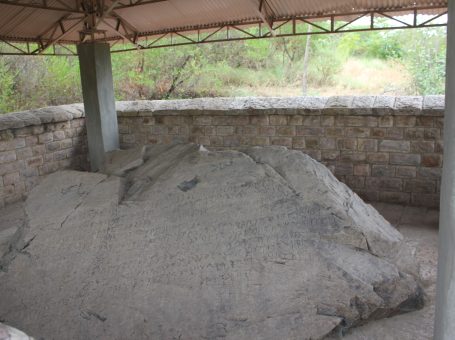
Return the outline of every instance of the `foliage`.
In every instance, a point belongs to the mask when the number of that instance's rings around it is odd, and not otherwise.
[[[15,74],[10,71],[8,64],[4,60],[0,60],[0,112],[6,112],[14,110],[14,82]]]
[[[361,34],[358,33],[346,34],[341,38],[339,49],[343,55],[350,55],[360,57],[385,59],[396,58],[401,58],[403,54],[402,46],[397,39],[397,31],[374,31],[372,32],[368,32]]]
[[[209,96],[251,95],[262,93],[261,89],[273,89],[268,92],[272,95],[284,88],[294,88],[300,94],[304,67],[303,62],[307,38],[302,36],[283,38],[253,40],[177,47],[113,54],[112,59],[115,91],[117,100],[183,98]],[[444,92],[445,58],[445,30],[441,28],[428,29],[353,33],[334,35],[313,35],[310,41],[307,81],[309,93],[314,94],[328,88],[343,89],[349,93],[362,93],[371,89],[358,74],[347,74],[346,67],[354,60],[365,69],[365,74],[375,67],[379,73],[381,67],[397,65],[398,72],[407,72],[411,75],[409,83],[400,93],[411,94],[438,94]],[[0,58],[0,113],[21,109],[81,101],[80,78],[77,58],[67,57],[41,58],[4,56]],[[299,24],[299,30],[307,30],[307,24]],[[368,84],[376,79],[367,79]]]
[[[343,63],[347,58],[347,55],[343,53],[333,53],[334,46],[338,51],[339,37],[341,36],[333,36],[329,38],[323,37],[317,37],[313,41],[313,45],[311,49],[313,56],[311,59],[309,71],[309,83],[317,86],[332,85],[336,75],[340,70]]]
[[[401,44],[403,45],[405,52],[404,60],[413,77],[413,89],[415,93],[427,95],[430,94],[443,94],[445,90],[446,45],[445,28],[432,28],[424,30],[407,32],[400,36]]]
[[[0,58],[0,89],[1,97],[0,112],[5,112],[24,109],[25,108],[36,107],[81,101],[81,96],[78,60],[74,58],[60,58],[18,57],[8,56]]]
[[[45,87],[41,87],[39,93],[40,97],[44,99],[43,105],[57,105],[66,101],[70,98],[79,99],[80,97],[80,78],[78,72],[79,66],[77,60],[73,58],[45,58],[43,61],[44,70],[41,75],[41,83],[46,85]]]
[[[445,88],[445,53],[436,53],[434,51],[422,49],[417,51],[409,59],[409,68],[413,76],[415,92],[423,94],[444,94]]]

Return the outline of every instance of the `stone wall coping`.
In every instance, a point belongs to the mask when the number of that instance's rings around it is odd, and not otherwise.
[[[11,129],[18,129],[30,126],[40,125],[50,123],[64,122],[80,118],[85,116],[83,104],[74,104],[55,106],[48,107],[19,112],[15,112],[4,114],[0,114],[0,131]]]
[[[324,97],[320,96],[296,97],[238,97],[183,99],[179,100],[127,101],[120,101],[115,104],[118,116],[123,117],[169,115],[239,115],[284,114],[291,115],[295,114],[312,115],[419,115],[444,116],[445,98],[441,95],[422,96],[342,96]],[[85,116],[83,105],[79,103],[37,109],[0,115],[0,130],[24,128],[22,127],[67,121],[80,118]]]

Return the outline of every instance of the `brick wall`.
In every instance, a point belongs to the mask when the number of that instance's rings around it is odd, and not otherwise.
[[[64,168],[79,169],[87,169],[85,122],[81,105],[69,105],[4,115],[0,115],[0,207],[6,204],[21,200],[30,189],[37,184],[44,175]]]
[[[119,103],[119,124],[122,147],[128,147],[148,143],[194,142],[216,149],[250,146],[280,145],[303,151],[327,165],[340,180],[344,182],[366,200],[410,204],[418,206],[438,207],[442,159],[442,135],[444,100],[442,96],[413,97],[364,96],[360,97],[302,98],[265,98],[185,100],[181,101]]]
[[[438,207],[442,159],[442,134],[444,99],[440,96],[414,97],[365,96],[355,97],[249,98],[230,98],[158,101],[117,102],[117,107],[122,148],[151,143],[195,142],[215,149],[232,148],[254,145],[281,145],[301,150],[327,165],[338,177],[366,200],[400,203],[431,207]],[[20,200],[46,174],[60,169],[69,168],[83,170],[88,168],[84,112],[81,104],[74,104],[16,113],[0,115],[0,205]]]

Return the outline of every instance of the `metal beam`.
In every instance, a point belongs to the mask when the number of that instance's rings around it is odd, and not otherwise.
[[[69,13],[65,14],[61,17],[55,22],[50,26],[43,31],[38,35],[36,40],[42,40],[45,35],[54,29],[58,26],[60,26],[62,31],[62,33],[64,33],[62,28],[63,26],[63,21],[68,18],[71,14],[72,13]],[[51,34],[51,38],[49,39],[52,39],[53,34]]]
[[[337,19],[346,17],[346,14],[344,14],[322,17],[313,16],[309,17],[298,17],[287,20],[275,20],[274,37],[287,37],[341,33],[394,30],[436,27],[443,27],[447,25],[445,22],[441,23],[434,21],[447,13],[446,7],[440,7],[441,13],[435,15],[431,18],[422,23],[417,22],[418,11],[414,11],[414,18],[413,23],[404,25],[400,21],[390,21],[395,24],[385,28],[382,23],[378,25],[377,19],[388,11],[375,12],[377,11],[365,12],[361,12],[350,14],[356,18],[348,22]],[[256,39],[273,38],[270,32],[262,33],[260,29],[264,21],[253,21],[239,24],[225,24],[219,27],[215,26],[208,28],[214,30],[205,37],[195,33],[195,29],[191,28],[187,29],[170,31],[158,33],[152,33],[140,34],[138,38],[144,38],[148,36],[157,36],[161,34],[159,39],[143,47],[145,49],[161,48],[165,47],[233,41],[238,41]],[[365,27],[355,26],[356,21],[361,17],[371,17],[371,22]],[[303,29],[299,31],[296,27],[298,22],[310,25],[314,28],[309,32]],[[169,38],[174,35],[184,37],[184,41],[176,41],[171,39],[165,40],[163,34]],[[229,35],[222,33],[229,30],[236,31],[242,34],[241,36]],[[114,53],[137,49],[122,47],[111,51]],[[318,23],[314,23],[315,19],[318,19]],[[397,11],[391,11],[389,13],[396,13]]]
[[[122,4],[124,3],[120,3],[113,9],[122,9],[146,5],[162,2],[169,1],[167,0],[139,0],[135,2],[134,3],[130,1],[132,3]]]
[[[34,3],[30,3],[30,1],[25,0],[21,1],[1,0],[0,0],[0,4],[20,7],[24,8],[28,8],[45,10],[56,11],[60,11],[68,13],[80,13],[78,14],[84,13],[84,12],[75,8],[68,7],[67,5],[63,5],[59,0],[58,3],[62,4],[62,6],[50,6],[42,4],[42,5]]]
[[[271,36],[276,36],[275,32],[273,28],[274,18],[275,16],[267,0],[259,0],[259,5],[257,9],[257,13],[261,19],[264,24],[266,25],[270,32]],[[256,0],[255,0],[256,4],[257,4]]]
[[[202,27],[191,27],[182,29],[141,32],[112,10],[102,21],[117,35],[108,37],[102,36],[93,40],[100,42],[108,42],[116,47],[111,52],[119,52],[140,49],[146,49],[207,43],[270,38],[274,36],[269,32],[262,32],[261,28],[264,24],[263,20],[242,21],[209,25]],[[379,23],[378,19],[385,14],[389,16],[396,15],[400,11],[394,10],[368,11],[327,16],[300,16],[288,19],[275,19],[273,32],[276,37],[285,37],[356,32],[438,27],[446,26],[447,22],[441,22],[441,17],[447,14],[447,8],[442,6],[430,8],[435,10],[435,15],[422,22],[418,23],[419,10],[425,10],[429,8],[415,8],[412,22],[403,24],[400,20],[391,20],[392,25],[384,27],[383,22]],[[65,39],[68,33],[55,38],[55,31],[49,38],[49,32],[60,24],[57,22],[47,29],[48,33],[39,37],[26,39],[4,36],[0,36],[0,41],[7,41],[12,44],[19,43],[38,43],[43,45],[38,51],[45,47],[46,49],[51,43],[74,45],[74,41]],[[369,23],[363,27],[355,25],[360,16],[370,18]],[[67,22],[79,22],[83,17],[70,17],[63,19]],[[311,33],[296,24],[304,23],[313,27]],[[351,16],[355,20],[345,21],[346,16]],[[150,38],[152,42],[141,43],[141,41]],[[134,47],[129,47],[121,42],[131,43]],[[4,52],[0,51],[0,55],[13,53],[10,51]],[[36,51],[25,53],[36,55]],[[55,55],[61,55],[58,51]],[[15,54],[20,52],[16,49]],[[119,1],[118,6],[123,3]],[[258,4],[258,0],[253,0]],[[49,50],[48,54],[53,54]],[[20,49],[25,50],[18,45]]]
[[[36,54],[41,54],[47,49],[61,40],[66,36],[76,30],[81,22],[85,19],[83,18],[74,23],[68,30],[67,30],[57,37],[49,41],[44,45],[40,48],[37,49],[30,54]]]
[[[136,46],[137,49],[141,49],[144,47],[141,45],[136,43],[135,39],[133,38],[128,37],[128,36],[123,34],[113,26],[108,23],[107,21],[103,20],[103,23],[118,33],[121,37],[125,39]]]

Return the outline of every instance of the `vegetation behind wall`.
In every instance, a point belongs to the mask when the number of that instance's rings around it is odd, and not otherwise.
[[[373,94],[410,95],[442,94],[444,90],[445,60],[445,27],[414,30],[383,31],[328,35],[315,35],[310,38],[304,37],[281,38],[188,46],[112,54],[115,87],[117,100],[158,99],[249,95],[272,96],[355,94]],[[5,112],[81,101],[78,59],[73,57],[51,57],[47,58],[15,56],[0,57],[0,112]]]

